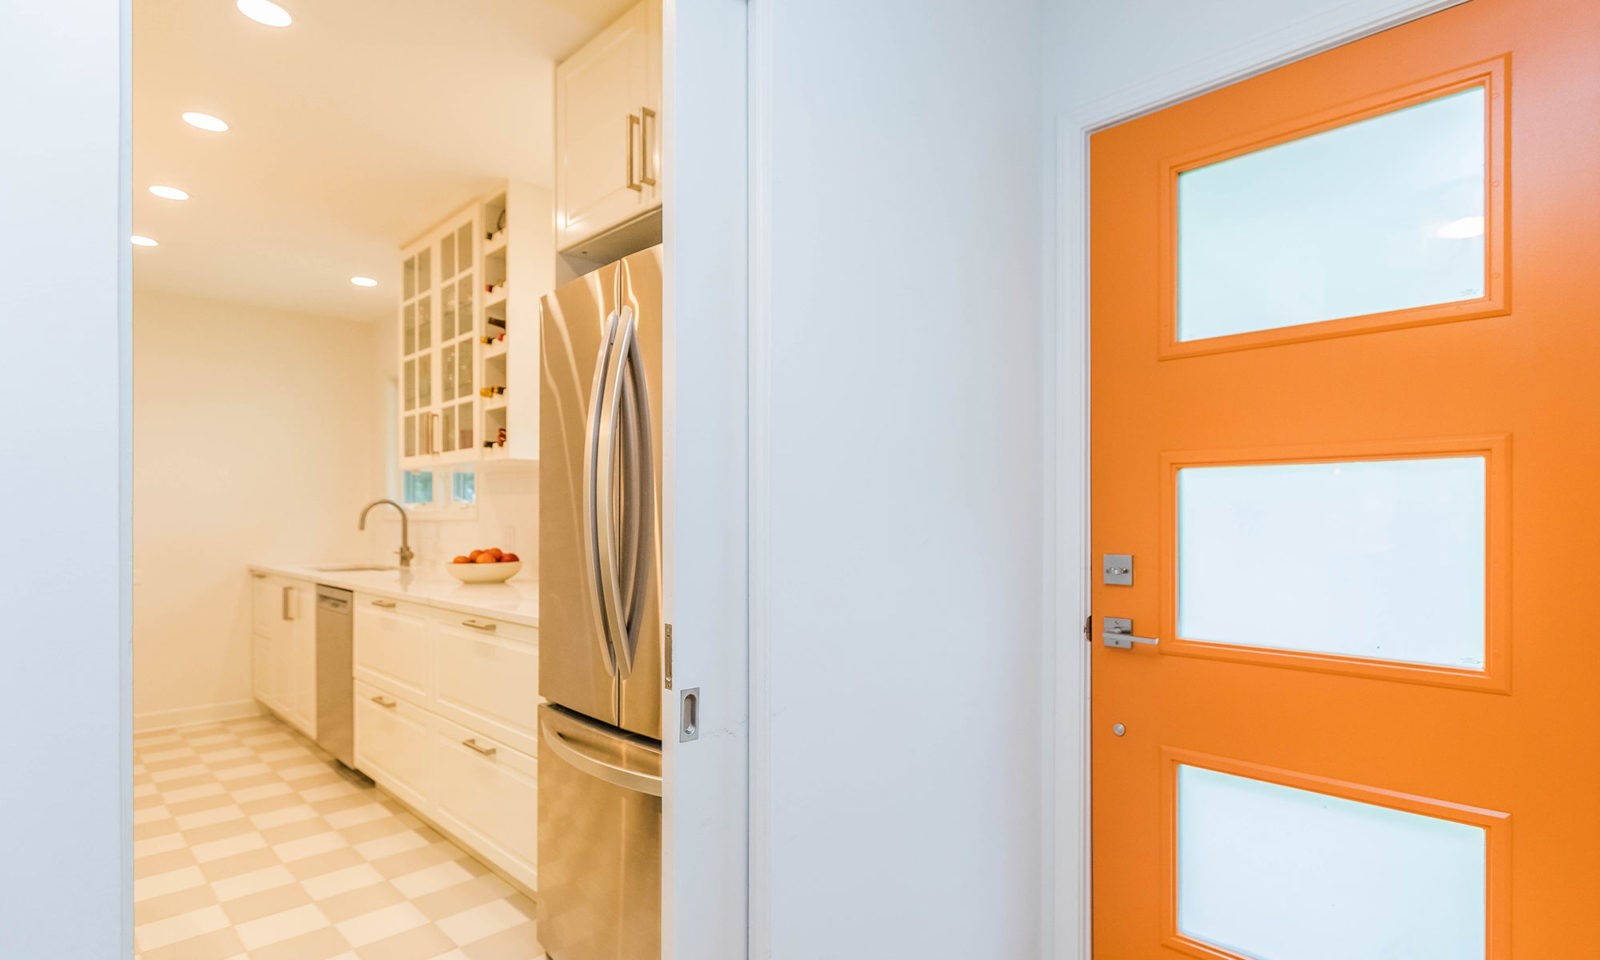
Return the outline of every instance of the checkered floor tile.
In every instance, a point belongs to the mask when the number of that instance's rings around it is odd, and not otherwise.
[[[264,717],[137,736],[135,742],[135,941],[137,957],[143,960],[533,960],[541,958],[530,901],[378,789],[353,781],[327,754],[275,718]]]

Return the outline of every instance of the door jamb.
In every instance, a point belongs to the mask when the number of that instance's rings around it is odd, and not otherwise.
[[[1054,344],[1054,354],[1047,360],[1045,395],[1053,406],[1045,413],[1047,478],[1043,515],[1052,518],[1052,551],[1045,559],[1045,684],[1044,780],[1048,865],[1043,872],[1041,955],[1048,960],[1092,960],[1089,665],[1092,645],[1086,642],[1091,570],[1089,515],[1089,137],[1097,131],[1467,1],[1454,0],[1350,0],[1327,11],[1253,36],[1214,54],[1183,63],[1109,95],[1073,104],[1055,116],[1053,244],[1053,277],[1046,277],[1054,305],[1045,342]]]

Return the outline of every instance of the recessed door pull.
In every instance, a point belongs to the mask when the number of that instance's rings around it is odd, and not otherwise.
[[[1134,644],[1157,645],[1160,639],[1136,636],[1132,635],[1132,620],[1128,618],[1104,617],[1103,643],[1107,647],[1117,649],[1131,649]]]

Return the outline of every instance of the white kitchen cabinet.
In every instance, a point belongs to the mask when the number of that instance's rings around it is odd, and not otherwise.
[[[434,710],[443,717],[482,731],[528,755],[537,755],[538,660],[537,633],[533,628],[473,617],[440,614],[436,633]]]
[[[530,889],[535,887],[536,848],[538,659],[537,630],[532,627],[358,592],[354,597],[355,765],[425,818],[433,820],[478,855]]]
[[[537,839],[537,760],[474,729],[456,724],[442,717],[433,718],[433,755],[437,777],[433,814],[438,824],[516,879],[536,889]]]
[[[424,709],[358,680],[354,682],[354,725],[356,766],[397,797],[425,816],[432,816],[436,782],[430,726],[431,715]]]
[[[431,634],[433,627],[426,608],[386,598],[359,594],[354,599],[353,669],[355,677],[365,683],[425,708],[430,705],[432,641]]]
[[[402,250],[402,286],[399,310],[400,458],[404,470],[427,470],[430,466],[500,459],[537,460],[540,351],[539,300],[555,286],[552,191],[513,180],[466,205]]]
[[[633,249],[608,249],[602,238],[654,215],[656,235],[664,190],[661,160],[662,36],[660,0],[646,0],[631,8],[556,69],[557,248],[592,259],[613,259]],[[642,240],[633,247],[634,251],[651,244]]]
[[[252,610],[253,648],[252,652],[253,686],[256,699],[280,717],[312,738],[316,737],[315,585],[309,582],[257,573],[253,575]]]
[[[462,447],[474,447],[475,342],[477,306],[481,274],[476,267],[480,238],[476,205],[471,205],[403,251],[400,318],[401,464],[408,468],[426,465]],[[457,424],[465,419],[465,433]]]

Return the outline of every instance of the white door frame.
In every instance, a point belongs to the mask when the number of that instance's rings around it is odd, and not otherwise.
[[[1091,573],[1097,568],[1089,554],[1089,138],[1094,132],[1449,7],[1467,0],[1345,0],[1316,15],[1241,40],[1216,54],[1180,64],[1115,93],[1070,107],[1055,118],[1055,218],[1054,335],[1053,382],[1044,392],[1055,401],[1045,420],[1055,425],[1046,462],[1054,475],[1046,485],[1045,517],[1053,517],[1055,554],[1049,561],[1044,665],[1052,686],[1046,693],[1046,763],[1053,772],[1045,781],[1050,866],[1044,875],[1042,943],[1046,960],[1091,960],[1089,653],[1093,645],[1084,641]]]
[[[0,793],[12,829],[0,849],[0,956],[128,957],[132,955],[131,564],[130,554],[131,428],[129,73],[129,0],[61,0],[46,4],[9,4],[0,18],[0,60],[7,83],[0,93],[0,120],[7,130],[0,151],[0,203],[8,227],[0,238],[0,278],[9,294],[5,335],[6,373],[0,380],[0,405],[14,412],[0,441],[0,499],[8,509],[0,583],[6,665],[0,677],[0,749],[10,762]],[[70,577],[35,559],[57,555],[64,544],[72,544],[74,569]]]
[[[672,690],[664,693],[663,742],[669,787],[663,800],[663,960],[744,960],[748,954],[748,772],[751,754],[748,724],[750,566],[748,353],[750,271],[755,237],[745,231],[749,207],[749,140],[747,136],[748,10],[747,0],[667,0],[664,4],[664,144],[667,169],[665,215],[665,389],[663,499],[664,614],[673,631]],[[701,690],[698,739],[679,743],[679,698],[686,689]]]

